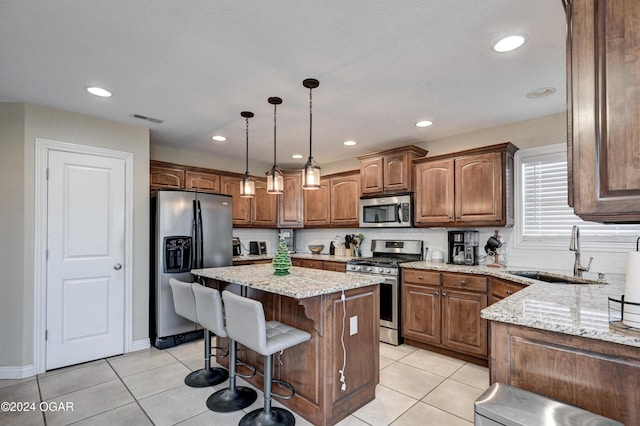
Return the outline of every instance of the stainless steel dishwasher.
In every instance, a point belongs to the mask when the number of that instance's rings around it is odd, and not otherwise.
[[[474,425],[479,426],[623,426],[623,424],[574,406],[548,398],[539,394],[512,387],[501,383],[495,383],[484,392],[475,402]]]

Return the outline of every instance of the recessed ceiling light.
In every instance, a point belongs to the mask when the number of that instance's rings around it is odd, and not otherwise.
[[[212,139],[216,141],[226,141],[227,139],[226,137],[219,135],[214,135],[216,136],[212,136]]]
[[[111,97],[113,94],[109,91],[105,89],[99,87],[91,86],[86,86],[85,89],[87,92],[93,95],[101,97]]]
[[[533,99],[545,97],[550,95],[556,92],[556,89],[553,87],[544,87],[536,89],[535,89],[526,94],[527,98]]]
[[[416,127],[428,127],[432,125],[433,124],[432,122],[427,120],[422,120],[424,121],[420,121],[415,124]]]
[[[357,144],[357,142],[352,140],[348,140],[342,143],[347,146],[352,146]]]
[[[522,35],[515,35],[509,36],[504,38],[499,41],[493,46],[493,50],[497,52],[502,53],[512,51],[522,46],[526,41],[526,37]]]
[[[292,158],[297,159],[299,159],[303,158],[303,155],[299,154],[294,154],[293,153]]]

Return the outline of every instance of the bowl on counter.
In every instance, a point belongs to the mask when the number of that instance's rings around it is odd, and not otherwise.
[[[309,250],[314,254],[320,254],[324,248],[324,245],[320,244],[318,245],[308,245]]]

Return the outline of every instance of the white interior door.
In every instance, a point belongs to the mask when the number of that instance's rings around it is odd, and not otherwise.
[[[50,150],[48,158],[47,244],[48,250],[46,282],[46,370],[123,353],[124,343],[125,221],[125,163],[123,159]]]

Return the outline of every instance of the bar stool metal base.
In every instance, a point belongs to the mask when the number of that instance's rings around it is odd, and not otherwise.
[[[240,421],[239,426],[273,426],[278,425],[287,426],[291,426],[295,425],[295,419],[292,413],[284,409],[272,406],[268,413],[263,409],[258,409],[251,412],[244,416]]]
[[[196,370],[185,377],[184,382],[187,386],[197,388],[213,386],[222,383],[228,379],[228,371],[222,368],[213,368]]]
[[[242,386],[237,386],[232,390],[228,388],[216,392],[209,397],[206,402],[207,407],[212,411],[217,412],[231,412],[243,409],[253,404],[257,398],[257,392],[250,388]]]

